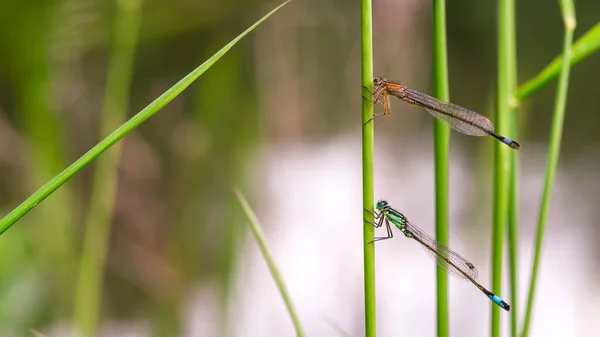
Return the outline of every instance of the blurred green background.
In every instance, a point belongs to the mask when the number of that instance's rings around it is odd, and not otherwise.
[[[310,336],[334,335],[328,317],[357,337],[363,333],[361,255],[359,5],[345,1],[294,0],[242,41],[184,93],[123,140],[105,270],[99,307],[98,336],[292,336],[291,323],[251,238],[246,233],[243,215],[230,189],[239,186],[257,210],[269,240]],[[118,19],[123,16],[133,52],[120,99],[129,118],[276,5],[274,1],[77,1],[0,2],[0,42],[0,210],[7,213],[109,133],[100,129],[103,112],[111,109],[105,98],[110,60],[122,51],[115,44]],[[559,173],[540,278],[532,335],[591,336],[589,329],[599,326],[584,314],[599,309],[600,289],[592,280],[598,272],[597,237],[600,155],[598,148],[600,55],[593,55],[572,69]],[[96,166],[91,164],[0,237],[0,336],[29,336],[31,326],[53,337],[69,335],[75,313],[76,290]],[[423,110],[394,100],[392,116],[377,120],[376,192],[429,232],[433,232],[433,173],[431,119]],[[496,2],[456,0],[447,2],[451,101],[492,116],[496,70]],[[473,138],[453,133],[451,165],[451,246],[477,262],[483,284],[489,284],[489,259],[492,141],[486,138]],[[413,243],[397,240],[378,248],[380,308],[381,335],[434,335],[434,264]],[[375,73],[430,93],[431,10],[429,1],[385,0],[374,2]],[[521,163],[521,296],[529,276],[533,231],[539,204],[555,90],[555,82],[523,103],[518,116]],[[517,2],[518,70],[520,84],[531,78],[560,53],[563,30],[558,3],[538,0]],[[465,283],[451,281],[452,325],[463,336],[480,336],[488,318],[489,302]],[[578,0],[576,38],[598,22],[600,2],[596,0]],[[407,265],[422,271],[407,277]],[[524,298],[511,300],[513,305],[524,305]],[[402,322],[419,322],[420,330]],[[473,328],[462,328],[479,317]]]

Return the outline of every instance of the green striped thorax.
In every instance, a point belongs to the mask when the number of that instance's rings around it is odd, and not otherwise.
[[[414,236],[406,227],[406,223],[407,219],[403,214],[395,210],[384,200],[379,200],[376,205],[376,208],[386,216],[406,237],[411,238]]]

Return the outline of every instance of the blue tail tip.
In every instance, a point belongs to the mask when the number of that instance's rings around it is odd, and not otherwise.
[[[505,137],[502,141],[510,147],[514,149],[518,149],[522,146],[519,143],[511,139]]]
[[[493,295],[489,296],[492,301],[502,308],[507,311],[510,311],[510,305],[497,296],[492,294]]]

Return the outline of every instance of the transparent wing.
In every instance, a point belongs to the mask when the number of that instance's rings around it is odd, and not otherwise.
[[[464,274],[459,271],[459,269],[474,280],[478,279],[478,272],[474,265],[466,259],[454,251],[438,242],[428,234],[420,229],[409,221],[406,221],[405,226],[408,231],[413,234],[413,238],[419,242],[430,254],[436,260],[437,264],[444,268],[451,274],[460,278],[466,278]]]
[[[416,104],[425,108],[432,116],[448,125],[453,129],[462,133],[473,136],[486,136],[495,131],[491,121],[486,117],[478,113],[454,104],[441,101],[433,97],[410,89],[405,90],[409,98],[413,100]]]
[[[448,125],[453,129],[464,134],[474,136],[485,136],[489,135],[489,132],[484,131],[478,128],[463,121],[457,119],[448,115],[426,108],[426,109],[432,116]],[[490,120],[485,117],[480,115],[487,123],[489,127],[493,130],[493,126]]]

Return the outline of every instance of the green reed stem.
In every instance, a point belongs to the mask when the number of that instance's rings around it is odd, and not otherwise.
[[[548,158],[544,188],[539,214],[537,228],[536,242],[533,261],[524,326],[521,336],[528,337],[530,327],[538,272],[547,219],[549,211],[553,188],[560,151],[560,147],[565,114],[570,70],[570,62],[572,51],[572,44],[574,31],[576,27],[576,20],[574,4],[571,0],[561,0],[560,2],[565,30],[563,42],[563,60],[561,72],[558,85],[548,153]]]
[[[365,337],[376,337],[376,297],[375,274],[375,246],[372,242],[374,238],[374,227],[364,220],[363,225],[364,292],[365,318]],[[374,123],[369,121],[373,116],[373,105],[369,100],[362,98],[362,146],[363,196],[363,208],[372,212],[375,203],[374,196]],[[361,0],[361,84],[363,88],[362,93],[363,97],[368,97],[369,91],[372,92],[373,72],[372,14],[372,5],[371,0]]]
[[[436,240],[447,247],[449,239],[449,160],[450,128],[444,123],[436,119],[434,123],[434,154],[435,176],[435,192]],[[445,0],[433,0],[433,46],[434,96],[441,100],[449,102],[449,95],[446,30],[446,19]],[[448,272],[438,264],[436,269],[437,311],[437,336],[442,337],[449,336],[448,281]]]
[[[516,63],[515,10],[514,0],[499,0],[498,5],[498,70],[496,126],[500,134],[508,134],[511,138],[512,132],[511,114],[513,114],[514,96],[516,89]],[[497,294],[501,294],[503,248],[509,201],[509,180],[511,176],[511,156],[507,147],[496,141],[495,148],[494,185],[493,227],[492,246],[492,291]],[[491,324],[491,336],[500,337],[500,308],[492,305]]]

